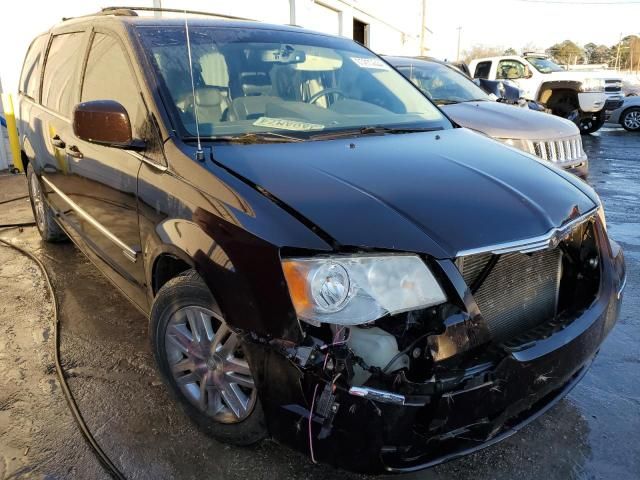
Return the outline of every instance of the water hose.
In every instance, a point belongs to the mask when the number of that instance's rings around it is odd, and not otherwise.
[[[67,404],[72,415],[81,433],[99,461],[110,476],[117,480],[125,480],[125,477],[102,449],[90,431],[80,411],[66,380],[60,357],[60,326],[58,302],[55,294],[55,290],[48,271],[42,261],[31,252],[4,239],[0,238],[0,243],[5,246],[16,250],[36,263],[41,271],[46,283],[53,305],[53,327],[55,348],[54,349],[54,360],[57,377]],[[9,228],[18,227],[35,226],[35,222],[26,222],[24,223],[0,224],[0,228]],[[26,197],[19,197],[1,202],[6,203],[24,198]]]

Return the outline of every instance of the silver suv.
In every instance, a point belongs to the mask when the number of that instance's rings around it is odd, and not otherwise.
[[[419,88],[452,119],[461,126],[477,131],[504,143],[550,162],[583,178],[588,175],[588,160],[583,148],[579,129],[573,122],[556,116],[494,101],[492,97],[454,68],[436,60],[405,57],[385,57],[393,65]]]

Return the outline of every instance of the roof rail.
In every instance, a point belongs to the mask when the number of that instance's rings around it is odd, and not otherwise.
[[[73,17],[63,17],[62,20],[64,22],[70,20],[81,18],[100,16],[108,15],[121,16],[138,16],[134,9],[123,7],[110,7],[107,9],[103,9],[99,12]]]
[[[104,7],[98,15],[122,15],[137,16],[137,11],[148,12],[160,12],[190,14],[208,16],[225,19],[249,21],[258,21],[250,18],[222,14],[211,12],[188,10],[169,8],[143,7],[123,6]]]

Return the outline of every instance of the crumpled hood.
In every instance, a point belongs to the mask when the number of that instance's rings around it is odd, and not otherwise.
[[[479,131],[496,138],[503,138],[537,140],[550,140],[579,135],[579,130],[573,122],[559,117],[529,109],[492,101],[480,101],[476,102],[466,102],[441,106],[442,110],[459,125]]]
[[[315,225],[342,246],[417,252],[440,258],[453,258],[459,251],[539,236],[566,222],[577,207],[582,214],[594,208],[596,196],[590,188],[578,181],[568,181],[563,173],[526,155],[466,129],[452,129],[443,131],[281,144],[216,145],[212,153],[215,161],[264,190]]]

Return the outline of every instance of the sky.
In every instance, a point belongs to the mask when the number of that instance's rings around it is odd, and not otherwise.
[[[640,35],[640,2],[636,0],[554,0],[562,3],[540,3],[536,1],[506,0],[427,0],[427,26],[433,33],[428,36],[429,54],[439,58],[456,59],[458,27],[462,27],[461,34],[461,50],[480,44],[512,47],[519,51],[524,46],[530,43],[544,49],[555,43],[570,39],[581,45],[592,42],[609,46],[616,44],[621,35],[635,34]],[[598,1],[602,3],[618,3],[606,5],[593,3]]]
[[[426,23],[431,32],[426,39],[430,55],[443,59],[456,59],[458,27],[461,27],[461,50],[476,44],[495,45],[520,49],[528,43],[543,48],[569,38],[580,44],[592,42],[614,45],[622,34],[640,34],[640,0],[508,0],[427,0]],[[33,37],[58,22],[62,16],[74,16],[97,11],[103,6],[118,3],[114,0],[1,0],[0,5],[0,17],[3,21],[0,30],[0,77],[5,91],[15,91],[24,54]],[[363,9],[372,8],[385,20],[405,29],[413,24],[415,32],[419,32],[421,0],[351,0]],[[217,5],[225,4],[229,8],[234,0],[207,0],[206,4],[215,10]],[[184,7],[203,6],[203,1],[185,0]],[[268,9],[268,0],[262,0],[259,10]],[[592,2],[617,3],[606,5],[587,4]],[[550,3],[538,3],[542,1],[566,2],[566,4]],[[152,4],[151,0],[130,3]],[[296,0],[300,2],[313,0]]]

